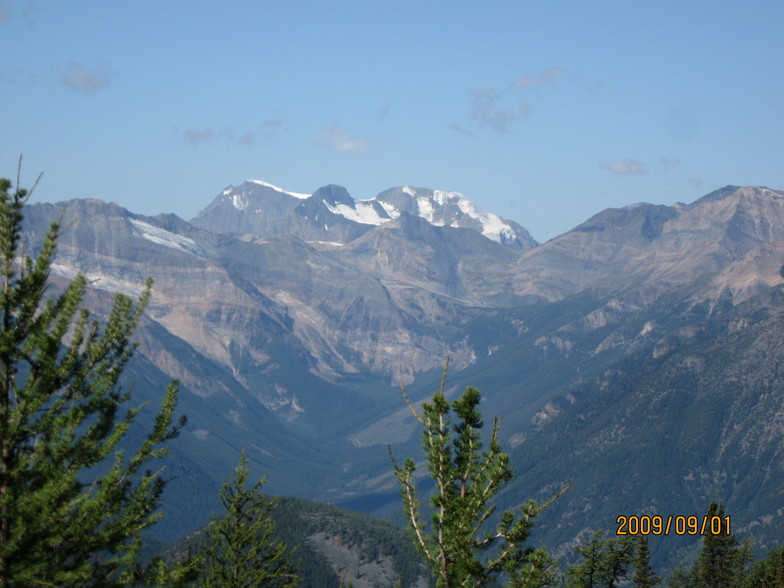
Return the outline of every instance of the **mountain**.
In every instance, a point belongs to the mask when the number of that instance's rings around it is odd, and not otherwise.
[[[404,213],[423,218],[433,225],[467,228],[476,231],[492,240],[512,248],[529,248],[537,245],[526,229],[515,223],[484,211],[460,193],[407,187],[389,189],[368,200],[354,200],[343,187],[331,185],[320,188],[310,196],[287,191],[259,180],[248,180],[237,187],[229,186],[207,207],[191,220],[192,224],[212,231],[238,235],[246,234],[264,238],[294,235],[304,240],[329,245],[341,245],[353,240],[377,226],[398,218]]]
[[[521,256],[514,271],[520,291],[552,300],[585,290],[612,292],[647,285],[659,292],[692,280],[697,276],[717,273],[734,263],[746,263],[745,255],[760,255],[762,245],[780,243],[784,226],[784,201],[782,193],[764,188],[738,188],[729,186],[704,197],[690,205],[677,204],[673,206],[642,204],[603,211],[565,234]],[[780,275],[772,279],[767,272],[761,286],[781,283]],[[760,276],[754,276],[755,284]]]
[[[65,210],[66,225],[53,270],[54,286],[82,271],[92,282],[89,307],[100,317],[116,291],[137,295],[147,275],[155,279],[153,298],[138,335],[140,352],[127,377],[137,383],[140,400],[153,399],[168,377],[182,381],[181,409],[191,416],[186,432],[173,444],[177,458],[170,524],[180,533],[208,520],[212,494],[245,446],[256,472],[268,474],[270,491],[334,502],[394,518],[400,499],[384,445],[391,444],[397,456],[419,455],[417,424],[404,404],[397,384],[403,382],[415,404],[430,396],[438,385],[445,356],[451,357],[450,395],[470,384],[484,391],[483,414],[504,416],[501,440],[519,476],[504,499],[512,506],[527,496],[545,497],[572,481],[572,489],[536,520],[541,538],[562,554],[592,527],[611,529],[618,514],[700,515],[711,498],[725,503],[736,528],[769,545],[784,534],[779,506],[784,488],[784,381],[778,375],[784,272],[784,193],[761,187],[724,187],[692,203],[669,206],[642,204],[602,211],[565,234],[538,246],[520,226],[483,212],[459,194],[403,187],[390,189],[369,200],[355,200],[341,187],[327,186],[310,195],[294,194],[256,180],[226,189],[190,223],[172,215],[146,217],[95,199],[27,207],[25,238],[33,251],[47,225]],[[660,564],[691,553],[696,538],[669,536],[653,547]]]

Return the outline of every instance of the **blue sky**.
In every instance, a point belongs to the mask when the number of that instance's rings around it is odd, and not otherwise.
[[[85,196],[110,200],[141,214],[173,212],[189,220],[226,186],[256,177],[295,192],[310,192],[328,183],[344,185],[355,198],[368,198],[391,186],[409,185],[462,192],[485,209],[521,223],[541,242],[558,235],[605,208],[643,201],[666,204],[688,202],[726,184],[784,186],[784,1],[614,1],[331,1],[70,1],[0,0],[0,175],[15,177],[18,155],[24,153],[23,184],[45,171],[35,199],[53,201]]]

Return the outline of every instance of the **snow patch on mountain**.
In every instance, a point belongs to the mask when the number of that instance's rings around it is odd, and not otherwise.
[[[240,210],[244,210],[248,208],[249,204],[249,200],[241,194],[234,194],[231,196],[232,204],[236,209]],[[224,195],[226,192],[224,190]],[[228,191],[231,192],[231,190]]]
[[[433,191],[418,190],[409,186],[404,186],[401,191],[412,197],[416,203],[417,215],[437,226],[463,227],[472,221],[478,222],[481,227],[481,232],[485,237],[500,243],[506,243],[516,240],[517,236],[513,228],[500,217],[494,214],[486,212],[462,194],[458,192],[437,190]],[[451,212],[445,208],[455,205],[459,211]]]
[[[96,289],[114,293],[121,293],[134,298],[138,298],[144,292],[144,285],[129,280],[125,280],[103,273],[98,272],[84,271],[73,266],[67,261],[52,263],[50,267],[53,273],[71,281],[81,274],[87,279],[91,287]]]
[[[247,182],[252,183],[266,187],[287,195],[300,199],[306,199],[310,197],[310,194],[298,193],[285,190],[279,187],[261,180],[253,179],[248,179]]]
[[[189,253],[202,257],[206,257],[205,253],[199,245],[192,239],[165,230],[140,220],[129,218],[128,220],[138,232],[139,236],[154,243]]]
[[[503,242],[516,239],[516,234],[510,225],[504,222],[502,218],[492,213],[487,213],[461,194],[457,194],[459,208],[465,215],[478,220],[482,226],[482,234],[491,239],[499,242]]]
[[[315,240],[317,241],[307,241],[307,243],[313,245],[313,244],[318,245],[325,247],[333,248],[344,247],[346,243],[331,241]]]
[[[500,217],[494,214],[485,212],[461,193],[438,190],[433,191],[417,189],[405,185],[399,190],[408,196],[409,203],[403,207],[409,212],[424,219],[435,226],[445,226],[471,228],[481,228],[480,232],[486,237],[500,243],[508,243],[516,240],[517,236],[513,228]],[[324,200],[324,205],[332,212],[355,222],[377,226],[399,217],[402,211],[392,203],[376,197],[368,200],[356,200],[349,204],[344,203],[330,204]],[[387,216],[379,214],[379,204]]]
[[[435,211],[431,201],[427,196],[417,196],[416,199],[418,215],[436,226],[444,226],[444,222],[438,223],[440,222],[434,220],[434,213]]]
[[[380,204],[392,221],[393,220],[399,218],[401,213],[395,207],[388,203],[383,201],[375,201]]]
[[[361,200],[355,201],[353,207],[347,204],[339,203],[335,205],[331,205],[324,200],[325,206],[333,213],[343,216],[349,220],[364,224],[379,225],[392,219],[383,217],[378,212],[374,205],[375,200],[370,200]]]

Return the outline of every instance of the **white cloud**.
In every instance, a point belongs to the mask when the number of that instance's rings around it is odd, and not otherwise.
[[[236,141],[237,145],[250,148],[254,145],[258,134],[251,131],[247,130],[238,137]]]
[[[691,177],[693,178],[689,178],[688,183],[692,186],[697,187],[703,185],[704,182],[703,179],[695,177]]]
[[[566,69],[561,67],[551,67],[534,76],[524,75],[509,83],[506,88],[500,91],[494,88],[488,88],[470,91],[470,102],[468,118],[474,125],[498,132],[507,132],[511,130],[512,123],[520,117],[529,115],[531,110],[529,98],[534,89],[554,85],[555,81],[566,73]],[[450,128],[457,131],[460,125],[454,124]]]
[[[367,148],[367,142],[363,139],[353,135],[347,128],[335,125],[321,130],[313,137],[314,141],[327,147],[333,149],[340,151],[357,152],[364,152]]]
[[[176,130],[181,139],[195,147],[219,140],[229,144],[248,148],[252,148],[258,140],[269,140],[277,134],[286,130],[286,120],[282,118],[264,120],[256,129],[247,129],[236,132],[230,127],[225,127],[217,131],[211,127],[187,129],[181,132]]]
[[[671,170],[681,164],[680,160],[676,158],[666,157],[662,157],[658,160],[661,166],[665,171]]]
[[[264,139],[268,139],[271,138],[280,132],[285,132],[287,129],[286,124],[288,119],[282,118],[270,118],[262,122],[260,130],[258,134]]]
[[[215,131],[211,128],[205,128],[203,129],[190,129],[183,131],[182,138],[193,146],[196,147],[202,144],[211,142],[216,138],[222,135],[227,130]]]
[[[599,163],[599,167],[617,175],[635,175],[642,174],[646,172],[645,164],[637,160],[629,158],[624,158],[624,159],[612,161],[603,161]]]
[[[66,71],[60,78],[62,84],[72,89],[86,93],[92,93],[106,87],[110,84],[112,76],[117,73],[113,71],[107,71],[106,63],[98,62],[89,69],[71,61],[67,66]]]
[[[18,24],[26,25],[29,31],[32,26],[36,21],[37,12],[38,8],[37,3],[32,0],[15,0],[8,1],[4,0],[0,0],[0,25],[13,21]]]
[[[517,118],[515,112],[508,108],[504,108],[501,104],[501,95],[492,89],[477,90],[471,91],[472,101],[469,115],[469,119],[479,124],[498,132],[504,132],[509,130],[509,124]]]
[[[467,129],[461,125],[457,123],[451,123],[448,127],[448,129],[456,132],[465,136],[473,136],[474,134],[473,132]]]
[[[515,80],[514,85],[520,87],[526,88],[544,86],[552,84],[557,79],[566,73],[566,69],[559,67],[551,67],[543,71],[537,76],[531,77],[527,75],[523,75]]]
[[[236,145],[247,147],[253,147],[257,140],[267,140],[271,139],[280,132],[285,132],[286,128],[286,120],[281,117],[276,119],[268,119],[262,122],[258,130],[246,130],[239,134],[236,140]],[[231,138],[233,141],[233,133]]]

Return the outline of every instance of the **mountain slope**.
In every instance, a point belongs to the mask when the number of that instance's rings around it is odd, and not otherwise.
[[[508,494],[520,493],[520,488],[542,488],[570,481],[573,487],[540,522],[539,537],[566,550],[576,538],[599,526],[614,533],[618,515],[702,515],[711,499],[723,502],[732,519],[732,529],[741,538],[753,536],[756,548],[766,550],[777,545],[784,531],[784,373],[784,350],[780,335],[784,326],[784,288],[778,287],[739,306],[707,313],[698,321],[681,315],[684,325],[597,374],[565,389],[563,396],[551,402],[546,418],[533,419],[527,441],[512,454],[521,478]],[[658,564],[663,564],[694,553],[699,538],[674,534],[651,537],[650,545]]]

